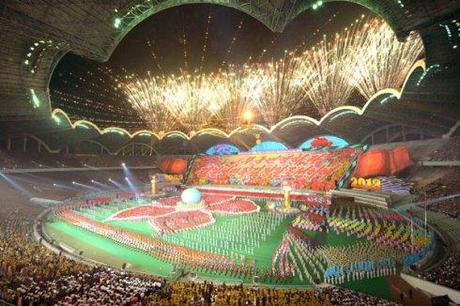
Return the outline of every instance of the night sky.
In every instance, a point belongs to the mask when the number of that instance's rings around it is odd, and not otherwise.
[[[246,14],[234,9],[216,5],[200,4],[188,5],[172,8],[158,13],[145,20],[131,31],[118,46],[107,63],[99,63],[71,54],[64,56],[54,72],[50,87],[53,108],[62,108],[74,119],[84,118],[93,121],[101,126],[116,125],[131,129],[143,128],[143,124],[123,97],[115,89],[114,77],[130,74],[144,75],[149,71],[154,74],[172,74],[181,70],[209,72],[217,71],[228,63],[238,65],[246,63],[264,62],[279,58],[285,50],[294,50],[302,46],[312,46],[320,40],[323,34],[332,34],[341,30],[363,14],[372,15],[370,11],[355,4],[338,2],[325,4],[318,11],[309,10],[300,15],[286,27],[283,33],[273,33],[260,22]],[[205,53],[203,47],[207,28],[208,36]],[[317,116],[313,111],[304,115]]]

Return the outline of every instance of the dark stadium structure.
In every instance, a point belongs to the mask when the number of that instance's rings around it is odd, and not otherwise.
[[[0,0],[0,305],[258,305],[437,305],[460,304],[460,79],[460,0],[230,0],[226,1],[80,0],[44,0],[22,1]],[[245,118],[245,123],[227,130],[209,124],[187,130],[153,130],[138,111],[121,101],[99,102],[100,110],[87,105],[74,112],[71,104],[54,95],[57,90],[65,91],[65,82],[54,88],[68,64],[97,66],[109,62],[117,47],[137,28],[160,13],[186,6],[190,12],[204,10],[200,5],[217,6],[240,13],[279,35],[303,16],[339,2],[358,7],[386,22],[401,43],[407,41],[412,34],[418,34],[423,44],[423,59],[417,58],[400,89],[380,89],[367,101],[332,107],[323,115],[300,110],[274,124]],[[106,120],[105,107],[130,114],[116,121]],[[177,40],[185,51],[185,35]],[[262,33],[250,28],[254,37]],[[75,79],[83,77],[75,72]]]

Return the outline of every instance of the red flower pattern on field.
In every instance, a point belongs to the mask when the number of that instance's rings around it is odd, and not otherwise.
[[[131,208],[120,211],[109,217],[106,221],[135,220],[147,219],[149,224],[156,229],[162,234],[189,230],[195,228],[206,226],[215,222],[212,213],[221,214],[232,214],[230,215],[253,213],[259,211],[261,208],[252,201],[248,199],[237,199],[233,196],[229,196],[209,194],[203,194],[202,199],[204,206],[200,208],[187,210],[183,210],[183,206],[181,206],[182,210],[177,209],[177,204],[181,201],[179,196],[168,197],[159,199],[151,205],[144,205]]]

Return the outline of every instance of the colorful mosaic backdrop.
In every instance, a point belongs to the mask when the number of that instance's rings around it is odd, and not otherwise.
[[[209,184],[232,185],[273,186],[281,186],[286,180],[291,187],[298,189],[309,189],[323,191],[334,189],[337,183],[351,166],[353,160],[363,152],[360,147],[349,147],[341,149],[270,153],[243,154],[219,156],[201,156],[196,158],[192,167],[187,184],[198,185]]]

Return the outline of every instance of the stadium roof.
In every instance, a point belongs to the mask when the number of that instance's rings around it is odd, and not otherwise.
[[[265,0],[245,1],[237,0],[221,1],[215,0],[197,1],[193,0],[159,1],[143,0],[131,1],[125,0],[103,1],[94,0],[78,1],[61,1],[40,0],[36,1],[3,1],[0,5],[1,47],[0,68],[0,121],[34,120],[49,119],[51,114],[48,85],[55,66],[63,55],[70,52],[99,61],[106,61],[118,44],[129,31],[147,17],[167,8],[190,3],[213,3],[235,8],[247,13],[262,22],[273,31],[282,31],[284,26],[305,10],[314,8],[326,1],[306,0],[302,1],[290,0]],[[348,2],[354,2],[364,6],[386,20],[395,31],[401,40],[412,30],[422,31],[441,21],[459,14],[460,2],[445,0],[354,0]],[[422,35],[427,51],[427,57],[430,62],[437,54],[429,50],[438,48],[427,35]]]

